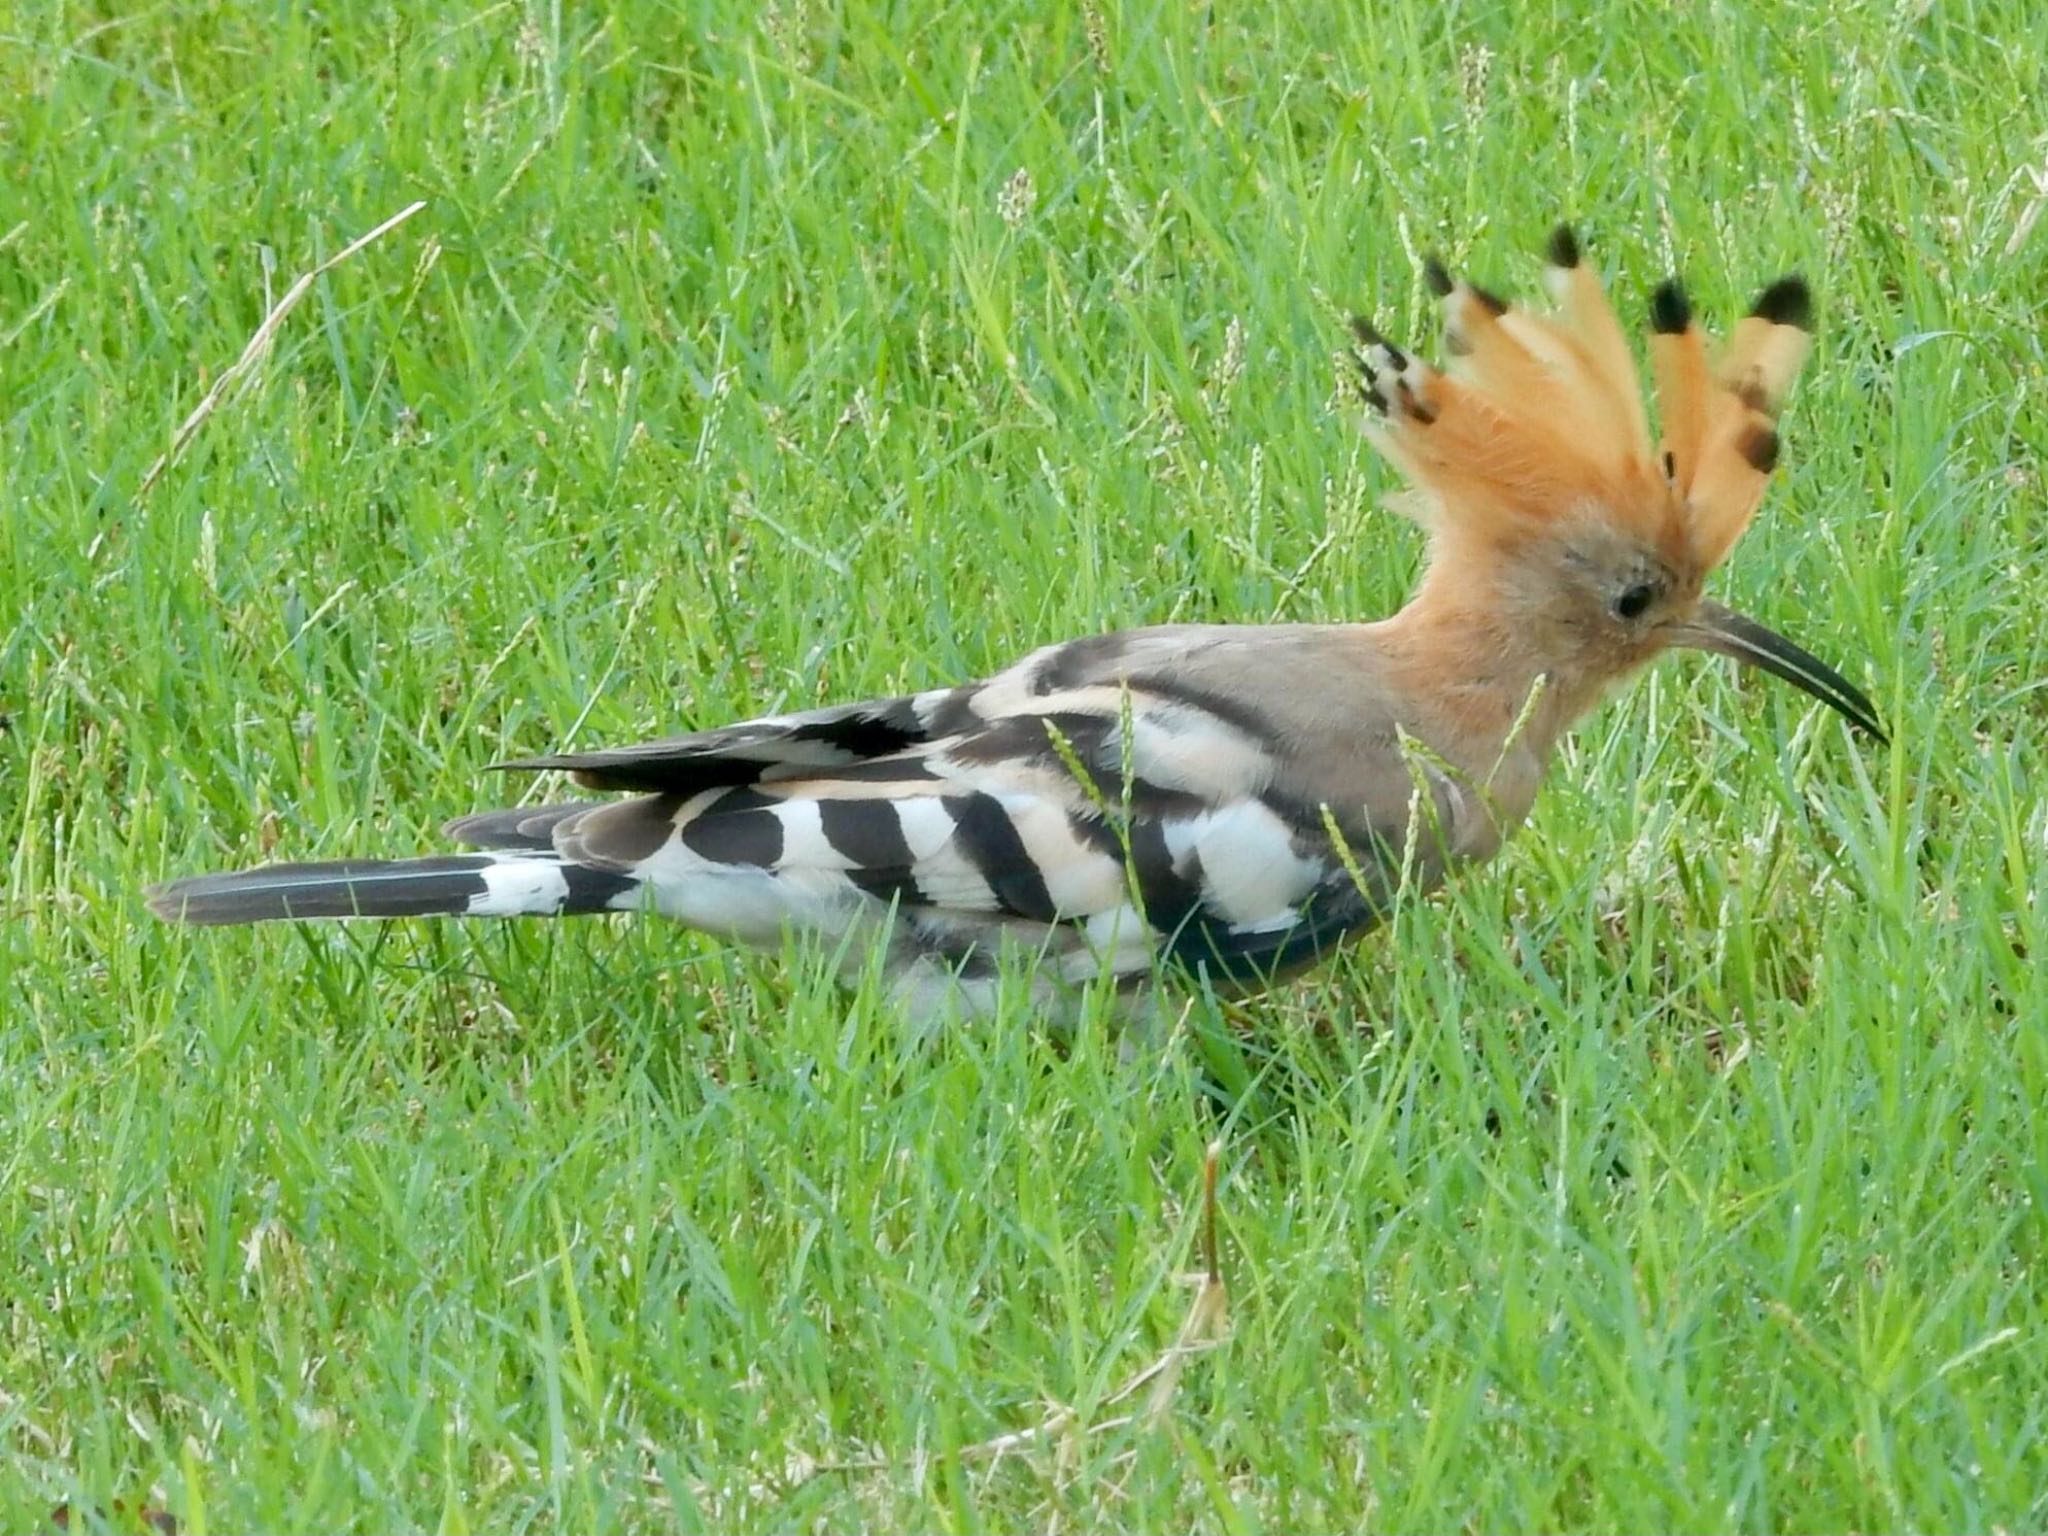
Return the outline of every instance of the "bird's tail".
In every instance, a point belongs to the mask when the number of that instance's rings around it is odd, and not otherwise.
[[[179,879],[152,888],[146,897],[151,910],[164,919],[200,925],[232,925],[277,920],[465,915],[469,916],[568,915],[639,907],[641,881],[632,875],[568,862],[550,851],[500,851],[391,861],[364,860],[278,865]]]

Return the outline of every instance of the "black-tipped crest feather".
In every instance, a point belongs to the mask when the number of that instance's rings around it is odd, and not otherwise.
[[[1675,334],[1684,332],[1691,324],[1692,314],[1690,305],[1680,281],[1674,277],[1660,284],[1653,292],[1650,305],[1650,320],[1653,331],[1662,334]]]
[[[1506,314],[1510,306],[1507,301],[1488,289],[1468,283],[1467,288],[1473,299],[1496,317]]]
[[[1775,324],[1788,325],[1809,332],[1813,329],[1813,306],[1810,290],[1803,276],[1795,273],[1778,279],[1763,290],[1752,305],[1751,314]]]

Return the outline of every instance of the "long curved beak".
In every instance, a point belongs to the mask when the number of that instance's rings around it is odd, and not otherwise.
[[[1790,640],[1763,625],[1714,601],[1703,599],[1693,620],[1676,631],[1671,644],[1720,653],[1784,679],[1826,704],[1882,744],[1889,742],[1869,697],[1840,674]]]

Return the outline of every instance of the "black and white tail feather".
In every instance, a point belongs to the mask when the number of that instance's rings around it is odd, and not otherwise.
[[[1242,990],[1299,969],[1380,917],[1397,882],[1412,779],[1390,731],[1347,733],[1269,682],[1311,662],[1318,629],[1181,626],[1101,636],[1049,648],[979,685],[768,718],[626,748],[554,755],[500,765],[511,770],[566,770],[583,788],[632,792],[629,799],[480,812],[447,825],[449,837],[481,851],[401,860],[278,865],[174,881],[149,894],[161,917],[201,925],[288,919],[559,915],[648,910],[754,946],[776,946],[791,928],[833,939],[880,939],[894,989],[915,1008],[992,1005],[998,956],[1006,947],[1031,953],[1041,1003],[1102,977],[1135,992],[1164,963],[1207,973],[1221,987]],[[1340,765],[1348,779],[1377,764],[1379,781],[1405,787],[1385,803],[1328,807],[1325,785]],[[1467,815],[1462,790],[1439,777],[1433,819],[1453,832]],[[1426,887],[1441,877],[1444,850],[1432,840],[1412,871]],[[854,970],[867,958],[858,943],[839,946]]]

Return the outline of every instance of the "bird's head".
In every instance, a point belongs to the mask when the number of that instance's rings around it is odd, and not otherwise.
[[[1426,277],[1443,304],[1448,366],[1441,372],[1389,341],[1367,322],[1355,322],[1370,438],[1411,484],[1392,504],[1429,530],[1430,562],[1418,600],[1443,623],[1467,615],[1582,700],[1673,646],[1717,651],[1791,681],[1881,740],[1884,735],[1868,698],[1839,674],[1784,637],[1703,596],[1704,583],[1749,526],[1778,457],[1777,413],[1809,346],[1812,307],[1804,281],[1791,276],[1768,285],[1714,356],[1676,280],[1657,288],[1649,310],[1661,442],[1652,440],[1630,346],[1572,231],[1560,227],[1549,241],[1547,281],[1556,308],[1546,314],[1516,309],[1431,262]]]

